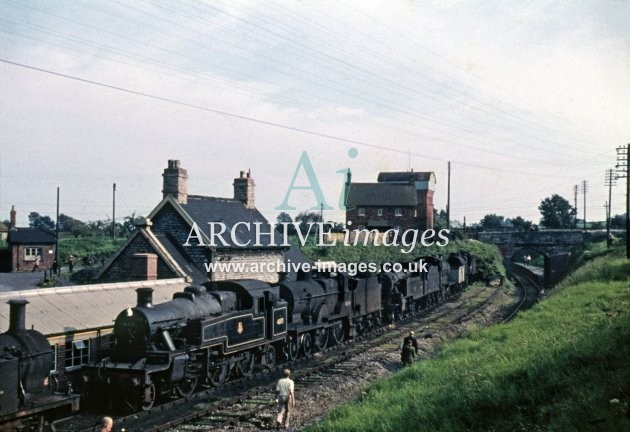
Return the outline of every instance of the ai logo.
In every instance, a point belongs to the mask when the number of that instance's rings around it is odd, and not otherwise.
[[[294,190],[311,190],[315,199],[315,205],[309,210],[320,210],[320,205],[322,210],[332,210],[333,208],[326,201],[312,164],[307,152],[303,151],[299,160],[297,166],[282,204],[276,207],[275,210],[296,210],[296,207],[289,205],[290,194]],[[339,200],[339,209],[346,210],[345,200],[347,196],[346,182],[345,179],[349,174],[349,169],[344,169],[336,171],[336,173],[345,175],[341,194]],[[297,178],[301,171],[304,172],[308,181],[308,185],[304,186],[295,186]],[[352,160],[358,156],[358,150],[355,148],[349,148],[348,155]]]

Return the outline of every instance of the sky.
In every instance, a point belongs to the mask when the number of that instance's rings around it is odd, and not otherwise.
[[[7,219],[12,205],[16,206],[19,226],[27,226],[30,211],[55,216],[57,186],[60,190],[60,212],[85,221],[112,218],[112,183],[116,183],[116,216],[147,215],[162,198],[162,173],[169,159],[178,159],[188,171],[188,193],[231,198],[233,178],[250,169],[256,184],[256,206],[270,221],[276,218],[302,154],[307,154],[327,202],[326,220],[344,221],[338,204],[344,176],[337,171],[351,168],[353,181],[375,182],[380,171],[434,171],[436,175],[435,208],[447,207],[447,162],[451,162],[451,219],[472,224],[489,213],[540,221],[539,202],[556,192],[573,203],[574,186],[587,180],[586,220],[604,220],[608,191],[604,184],[605,170],[616,167],[616,148],[630,143],[630,1],[474,1],[280,1],[74,1],[3,0],[0,15],[0,220]],[[292,191],[289,202],[293,215],[318,205],[311,191]],[[612,195],[612,214],[625,213],[625,179],[619,179]],[[584,214],[583,193],[578,194],[579,218]],[[308,182],[303,170],[297,177],[300,186]]]

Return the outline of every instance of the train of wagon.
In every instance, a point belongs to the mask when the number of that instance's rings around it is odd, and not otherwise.
[[[278,362],[291,361],[324,349],[328,346],[369,332],[376,327],[396,321],[448,298],[450,294],[466,285],[477,273],[476,257],[463,251],[445,256],[418,257],[424,266],[412,265],[413,261],[394,266],[397,271],[351,275],[339,272],[302,272],[293,280],[282,278],[275,285],[252,279],[210,282],[202,286],[189,286],[166,303],[152,304],[152,288],[138,288],[136,305],[120,312],[115,321],[113,332],[114,343],[109,357],[82,367],[75,389],[80,387],[84,404],[100,403],[117,404],[128,410],[149,410],[156,401],[188,396],[200,386],[218,386],[232,377],[249,376],[257,366],[273,366]]]

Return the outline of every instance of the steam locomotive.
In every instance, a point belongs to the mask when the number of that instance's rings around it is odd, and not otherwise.
[[[48,388],[47,381],[53,365],[53,352],[45,336],[36,330],[26,330],[25,325],[25,308],[28,301],[21,299],[15,299],[8,302],[10,306],[10,322],[9,329],[0,335],[0,430],[42,430],[56,418],[66,416],[79,409],[79,394],[67,395],[53,393]]]
[[[79,386],[86,402],[102,401],[121,402],[124,407],[134,411],[150,409],[158,399],[188,396],[199,386],[218,386],[233,376],[249,376],[256,366],[272,367],[279,361],[296,360],[300,355],[307,357],[317,350],[323,350],[330,344],[338,344],[348,338],[367,333],[377,326],[395,321],[433,304],[444,301],[450,293],[464,286],[477,274],[476,257],[463,252],[444,256],[425,257],[408,263],[397,263],[389,273],[349,275],[341,272],[299,273],[295,281],[285,276],[275,285],[256,280],[242,280],[209,282],[202,286],[189,286],[168,302],[152,305],[152,288],[137,288],[137,305],[121,312],[116,319],[113,330],[114,346],[109,357],[84,367],[81,372]]]

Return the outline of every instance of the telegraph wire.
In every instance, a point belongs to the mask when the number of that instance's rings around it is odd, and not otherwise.
[[[409,154],[426,159],[446,162],[447,159],[434,157],[416,153],[391,148],[362,141],[342,137],[265,120],[243,115],[220,110],[153,94],[104,83],[62,73],[17,62],[2,58],[0,58],[0,62],[27,69],[71,80],[114,90],[125,93],[148,98],[212,113],[219,115],[252,122],[259,124],[280,128],[304,134],[346,143],[353,144],[390,152],[402,154]],[[490,166],[455,160],[451,161],[461,165],[527,175],[542,176],[538,173],[526,172],[517,170],[505,169],[494,166]],[[543,177],[571,178],[574,176],[562,176],[547,174]]]

